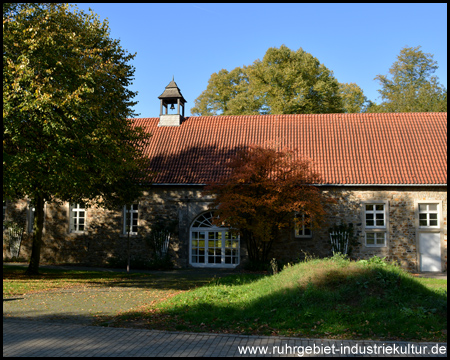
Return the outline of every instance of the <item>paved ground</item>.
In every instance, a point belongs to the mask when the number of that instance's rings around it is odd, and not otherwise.
[[[378,356],[446,356],[448,344],[399,342],[352,341],[277,337],[175,332],[90,326],[93,315],[97,310],[99,296],[105,301],[101,310],[104,315],[116,313],[121,310],[118,298],[126,297],[127,308],[146,302],[145,295],[140,297],[135,295],[142,294],[142,290],[134,292],[132,287],[120,288],[112,288],[99,292],[92,289],[76,289],[58,290],[58,296],[51,296],[48,292],[4,299],[3,304],[3,356],[13,357],[20,356],[58,357],[99,356],[193,356],[263,356],[265,351],[266,356],[359,356],[363,355]],[[420,274],[420,276],[447,278],[445,274]],[[219,272],[218,276],[227,275],[227,272]],[[76,311],[69,304],[77,304]],[[109,268],[104,271],[117,271]]]
[[[268,356],[272,357],[287,356],[365,356],[439,356],[446,357],[448,344],[399,342],[351,341],[278,337],[233,335],[202,333],[170,332],[149,330],[95,327],[72,324],[62,324],[29,320],[3,319],[3,357],[111,357],[139,357],[143,356],[176,357]]]

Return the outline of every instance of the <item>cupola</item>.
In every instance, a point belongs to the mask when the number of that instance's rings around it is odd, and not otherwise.
[[[159,126],[180,126],[184,118],[184,105],[186,102],[173,78],[171,82],[167,85],[163,93],[158,97],[160,100],[160,117]],[[177,112],[169,115],[169,104],[171,109]],[[181,113],[179,112],[181,107]],[[165,114],[164,111],[164,107],[165,109]]]

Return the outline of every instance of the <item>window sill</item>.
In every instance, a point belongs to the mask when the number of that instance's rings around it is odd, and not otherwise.
[[[137,237],[140,235],[137,233],[130,233],[129,236],[132,237]],[[119,237],[124,238],[128,237],[128,234],[123,234],[123,233],[119,235]]]

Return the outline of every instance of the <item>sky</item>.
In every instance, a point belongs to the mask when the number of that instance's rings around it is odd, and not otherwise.
[[[441,84],[447,87],[447,4],[426,3],[420,4],[319,4],[294,4],[190,3],[128,3],[84,3],[75,5],[86,12],[91,8],[102,20],[108,19],[112,38],[119,39],[122,47],[130,53],[138,53],[131,63],[135,68],[135,77],[130,90],[139,92],[134,100],[139,102],[134,108],[137,117],[159,117],[160,104],[159,97],[173,77],[186,101],[185,115],[189,116],[195,100],[206,88],[211,75],[223,69],[230,71],[237,67],[250,65],[257,59],[262,59],[269,48],[284,45],[295,51],[301,48],[315,57],[334,73],[335,78],[342,83],[355,83],[360,86],[368,99],[379,103],[379,82],[373,79],[378,75],[386,75],[403,47],[421,46],[422,52],[433,54],[439,68],[435,73]]]

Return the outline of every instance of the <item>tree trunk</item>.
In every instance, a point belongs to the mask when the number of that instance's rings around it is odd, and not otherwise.
[[[44,219],[44,206],[45,202],[42,194],[37,194],[34,200],[35,210],[35,214],[33,226],[32,250],[29,267],[26,271],[26,275],[35,275],[39,274],[40,253],[41,249],[43,229]]]

